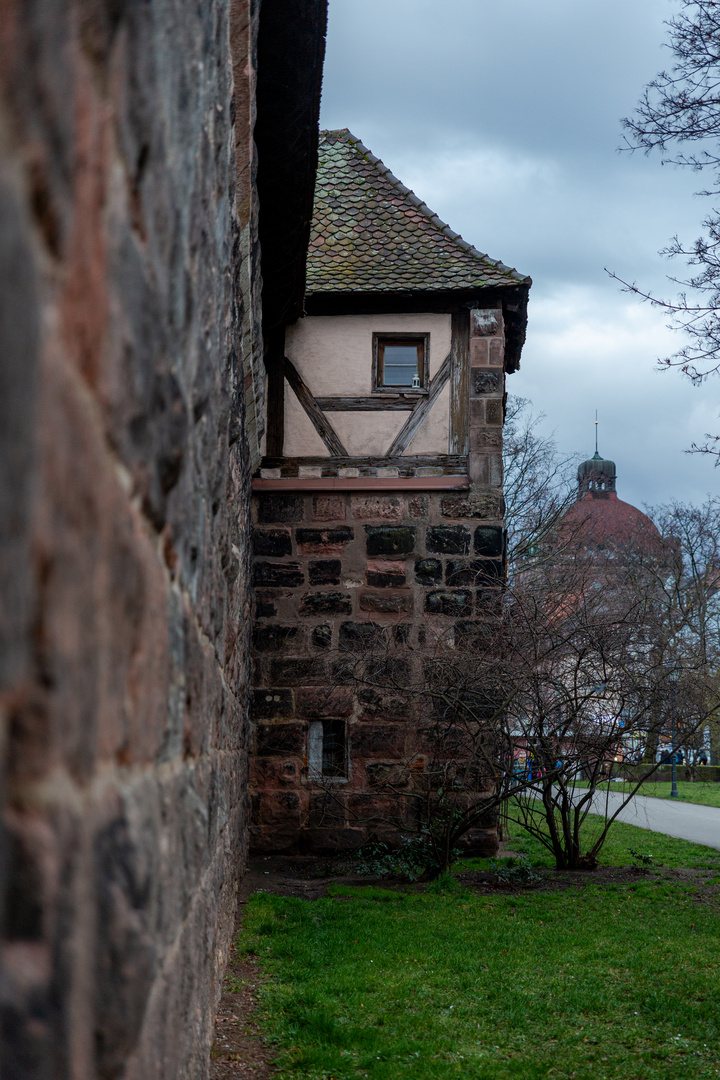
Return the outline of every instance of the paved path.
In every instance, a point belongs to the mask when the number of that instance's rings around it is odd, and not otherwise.
[[[615,820],[715,848],[720,850],[720,808],[710,807],[669,799],[635,796]],[[624,798],[620,792],[597,792],[593,801],[593,812],[604,814],[606,805],[612,814]]]

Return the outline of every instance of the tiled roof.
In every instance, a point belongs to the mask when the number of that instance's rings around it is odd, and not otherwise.
[[[326,293],[433,291],[531,284],[531,279],[478,251],[445,224],[347,129],[320,132],[319,163],[307,271],[307,294]]]

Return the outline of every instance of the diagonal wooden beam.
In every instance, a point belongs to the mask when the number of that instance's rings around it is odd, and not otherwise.
[[[396,436],[392,444],[386,453],[386,457],[398,456],[404,453],[423,420],[429,411],[450,377],[453,354],[452,350],[446,357],[430,383],[427,395],[419,399],[405,423]]]
[[[315,398],[290,360],[285,356],[284,361],[284,375],[318,434],[328,449],[332,456],[347,457],[348,453],[331,424],[320,408]]]

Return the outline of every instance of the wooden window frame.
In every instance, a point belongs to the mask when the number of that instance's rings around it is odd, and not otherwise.
[[[428,393],[429,377],[430,334],[419,332],[373,332],[372,374],[372,394],[407,394],[420,396]],[[421,385],[420,389],[414,389],[410,386],[386,385],[384,381],[384,347],[386,343],[416,345],[418,349],[418,373]]]

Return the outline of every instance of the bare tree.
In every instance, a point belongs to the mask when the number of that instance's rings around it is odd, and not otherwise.
[[[592,868],[618,812],[599,805],[602,782],[612,776],[616,760],[629,745],[642,746],[672,729],[684,740],[707,724],[718,704],[718,682],[714,654],[702,637],[710,632],[687,606],[682,613],[668,611],[668,598],[676,599],[664,576],[675,574],[677,543],[659,545],[652,558],[646,553],[561,548],[557,559],[538,559],[512,580],[504,594],[502,617],[440,637],[434,650],[417,658],[408,647],[390,649],[392,657],[357,657],[353,662],[354,677],[363,690],[399,701],[415,735],[412,747],[385,790],[409,805],[432,853],[432,866],[442,872],[501,804],[552,851],[558,869]],[[659,766],[652,760],[639,774],[623,801],[624,806]],[[581,828],[589,813],[604,813],[602,824],[588,842]]]
[[[667,22],[674,64],[658,74],[645,89],[634,115],[623,120],[626,150],[659,151],[666,162],[712,173],[712,187],[698,193],[714,200],[720,192],[720,7],[712,0],[681,0],[681,12]],[[682,257],[693,270],[688,278],[669,278],[680,290],[675,300],[662,299],[611,273],[629,291],[670,315],[670,328],[682,330],[690,340],[675,355],[658,360],[661,367],[678,367],[695,384],[720,371],[720,212],[714,207],[703,222],[705,233],[689,246],[675,237],[661,254],[671,258]],[[720,455],[719,435],[708,434],[704,445],[693,444],[692,450]]]
[[[562,515],[575,498],[574,469],[578,455],[563,456],[559,453],[554,436],[543,435],[540,429],[546,417],[542,413],[534,414],[530,400],[511,395],[508,399],[503,434],[504,493],[508,567],[510,576],[530,558],[536,559],[545,548]]]

